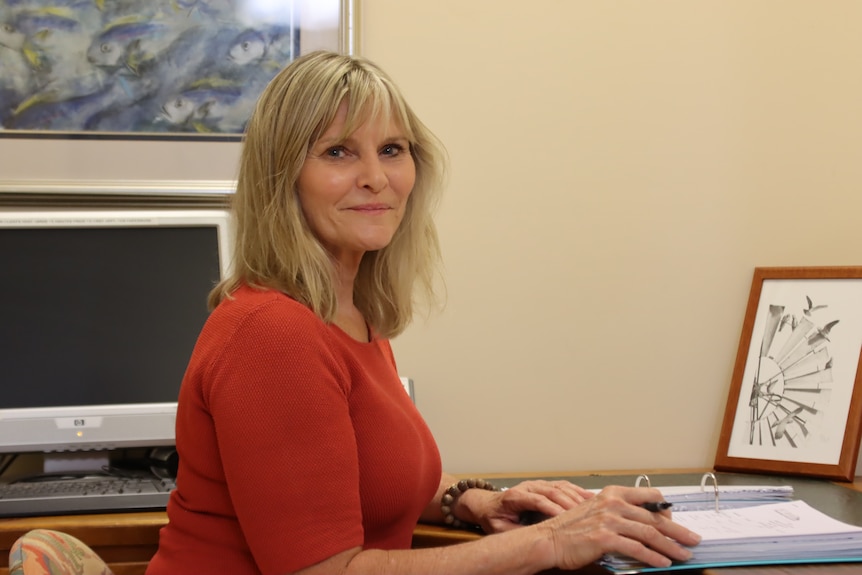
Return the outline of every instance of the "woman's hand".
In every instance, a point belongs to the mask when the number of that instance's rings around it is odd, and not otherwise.
[[[594,497],[568,511],[535,526],[541,532],[545,533],[552,546],[553,564],[561,569],[575,569],[594,562],[607,553],[619,553],[655,567],[669,567],[672,560],[683,561],[691,559],[691,552],[684,547],[700,543],[700,537],[686,528],[672,521],[670,511],[651,512],[641,507],[643,503],[662,500],[662,494],[656,489],[611,486],[604,489]]]
[[[495,492],[472,489],[462,494],[460,503],[467,508],[470,516],[469,521],[480,525],[486,533],[502,532],[522,526],[521,519],[525,513],[537,514],[546,517],[553,517],[576,506],[580,503],[593,497],[594,493],[567,481],[530,480],[518,484],[504,491]]]

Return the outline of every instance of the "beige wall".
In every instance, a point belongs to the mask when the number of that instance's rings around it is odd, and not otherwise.
[[[439,220],[444,245],[449,303],[444,315],[417,325],[395,343],[402,371],[416,379],[418,404],[435,432],[448,467],[456,472],[702,466],[712,465],[754,266],[862,264],[862,3],[855,1],[670,0],[501,2],[493,0],[415,2],[365,0],[362,50],[394,75],[420,114],[447,144],[452,160],[450,186]]]
[[[458,472],[710,466],[713,459],[754,266],[860,265],[862,192],[862,4],[854,0],[659,0],[639,1],[363,0],[360,51],[389,70],[428,125],[445,141],[451,156],[450,185],[438,218],[445,256],[448,305],[444,313],[419,322],[394,343],[402,373],[416,380],[417,403],[437,436],[447,469]],[[0,178],[167,179],[233,179],[236,144],[103,143],[0,140]]]

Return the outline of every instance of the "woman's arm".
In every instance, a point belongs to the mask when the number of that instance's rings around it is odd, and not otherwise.
[[[437,491],[419,518],[421,522],[436,524],[440,524],[444,523],[444,516],[441,510],[441,502],[444,492],[452,485],[460,480],[451,474],[443,472],[440,481]]]
[[[587,501],[541,523],[484,537],[476,541],[445,547],[394,551],[349,549],[311,567],[299,571],[294,575],[367,575],[374,574],[411,575],[528,575],[552,568],[575,569],[596,561],[605,553],[618,552],[658,568],[670,566],[671,560],[686,561],[692,554],[682,545],[697,545],[699,536],[671,520],[669,512],[650,512],[640,506],[645,502],[661,500],[662,496],[658,490],[646,488],[609,487]]]
[[[520,519],[524,512],[536,512],[541,515],[549,517],[555,516],[594,496],[594,493],[566,481],[529,480],[520,483],[504,491],[490,491],[483,489],[469,489],[460,494],[452,506],[452,513],[455,519],[465,523],[479,525],[487,534],[505,531],[521,526]],[[441,499],[446,490],[457,483],[460,479],[443,472],[437,492],[421,516],[420,520],[429,523],[444,523],[444,515],[441,510]]]

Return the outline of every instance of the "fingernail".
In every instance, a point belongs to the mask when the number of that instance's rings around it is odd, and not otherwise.
[[[685,557],[684,557],[683,561],[689,561],[693,556],[694,555],[690,550],[686,549]]]
[[[700,543],[702,541],[702,537],[698,534],[694,532],[690,532],[690,533],[692,540],[694,540],[696,544]]]

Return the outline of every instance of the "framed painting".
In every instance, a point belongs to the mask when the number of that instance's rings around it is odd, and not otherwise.
[[[755,269],[724,417],[715,464],[716,470],[811,476],[848,481],[854,476],[862,427],[862,376],[859,369],[862,346],[862,267],[774,267]]]
[[[352,0],[68,0],[46,3],[21,0],[0,0],[0,137],[39,138],[178,139],[239,140],[252,109],[263,88],[281,68],[302,53],[320,49],[354,53],[356,8]]]

